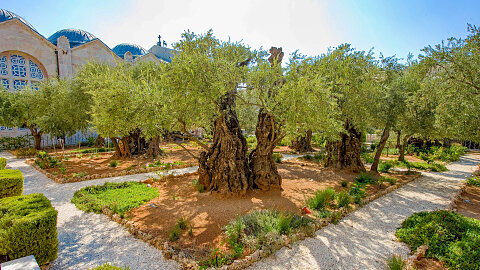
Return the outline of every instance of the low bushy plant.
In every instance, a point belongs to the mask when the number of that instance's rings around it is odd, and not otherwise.
[[[379,165],[378,169],[379,171],[384,173],[388,173],[390,169],[395,167],[396,163],[394,160],[385,160],[387,161],[382,161]]]
[[[276,163],[281,163],[283,156],[281,153],[273,153],[273,159],[274,159]]]
[[[57,212],[52,206],[49,200],[42,194],[31,194],[24,196],[16,196],[0,199],[0,263],[3,263],[2,259],[12,260],[30,255],[34,255],[37,262],[41,265],[51,262],[56,259],[58,250],[57,227]]]
[[[112,160],[111,162],[110,160],[109,166],[114,168],[118,166],[119,162],[116,160]]]
[[[415,213],[403,222],[401,227],[396,232],[396,236],[402,241],[408,244],[412,250],[416,250],[419,246],[424,245],[428,246],[426,257],[435,258],[443,262],[449,267],[453,269],[480,269],[480,220],[465,217],[457,213],[443,210],[440,211]]]
[[[374,183],[374,179],[372,175],[366,172],[362,172],[354,179],[355,181],[355,182],[363,184],[369,184]]]
[[[351,185],[349,192],[349,195],[353,196],[354,200],[355,203],[360,204],[362,199],[366,197],[365,184],[359,183],[357,182]]]
[[[399,161],[398,166],[408,168],[410,171],[413,167],[415,169],[422,170],[427,171],[425,170],[430,170],[434,172],[441,172],[448,171],[448,169],[442,164],[436,163],[432,163],[428,164],[427,162],[410,162],[406,161],[404,162],[400,162]]]
[[[47,152],[41,151],[39,151],[35,160],[35,164],[41,168],[44,169],[54,168],[63,166],[61,161],[63,161],[61,159],[50,156]]]
[[[331,188],[327,188],[323,190],[317,190],[314,195],[313,197],[309,198],[306,202],[307,206],[312,209],[317,210],[323,210],[327,208],[333,203],[335,196],[335,192],[336,191]]]
[[[256,210],[246,215],[237,217],[226,226],[224,228],[227,239],[227,243],[233,248],[240,244],[243,247],[247,247],[252,250],[261,248],[264,249],[268,249],[274,245],[278,245],[281,240],[281,235],[287,235],[294,230],[306,225],[311,222],[311,219],[299,216],[294,214],[272,210]]]
[[[348,208],[352,200],[351,196],[345,192],[339,192],[337,195],[337,203],[338,207],[347,208]]]
[[[146,184],[137,182],[111,183],[108,182],[99,186],[88,186],[76,191],[71,201],[73,203],[82,211],[100,213],[103,206],[109,207],[113,212],[119,214],[122,218],[128,210],[129,211],[158,196],[159,194],[157,188],[149,187]]]
[[[179,226],[177,225],[176,225],[170,230],[169,235],[169,241],[171,242],[178,241],[176,240],[180,239],[181,234],[181,230]]]
[[[38,152],[39,151],[34,148],[21,148],[16,150],[12,152],[17,158],[32,157],[33,157],[37,156]]]
[[[393,253],[392,257],[387,260],[387,264],[389,268],[389,270],[403,270],[406,264],[405,262],[399,254],[398,256],[394,254]]]
[[[363,158],[365,162],[366,163],[370,164],[374,162],[374,157],[372,153],[362,153],[361,156],[361,158]]]
[[[23,191],[23,187],[24,179],[23,175],[21,171],[17,170],[3,169],[5,170],[0,170],[0,199],[6,197],[22,195]]]
[[[470,185],[476,186],[480,187],[480,177],[471,177],[467,179],[467,184]]]
[[[343,187],[347,187],[348,185],[348,181],[344,180],[341,182],[341,186]]]
[[[396,184],[397,180],[395,178],[383,176],[379,178],[379,183],[387,182],[391,185],[392,185]]]

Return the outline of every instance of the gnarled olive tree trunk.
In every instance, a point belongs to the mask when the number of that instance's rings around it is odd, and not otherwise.
[[[279,175],[275,161],[273,157],[273,150],[281,138],[279,133],[278,126],[274,118],[271,114],[260,111],[255,133],[257,140],[257,147],[249,154],[249,164],[251,171],[250,177],[254,187],[262,190],[281,189],[281,184],[282,180],[280,175]]]
[[[340,169],[346,169],[351,170],[355,172],[365,171],[365,168],[361,160],[361,132],[358,132],[347,120],[344,126],[347,133],[340,133],[340,140],[336,141],[327,141],[326,146],[327,155],[326,166],[335,168]]]
[[[26,127],[28,127],[30,131],[32,136],[34,137],[35,147],[36,150],[40,150],[41,148],[41,144],[42,136],[43,132],[33,125],[29,125]]]
[[[247,156],[247,143],[241,131],[235,109],[235,92],[233,91],[226,95],[222,102],[222,114],[215,120],[213,130],[213,142],[208,151],[202,152],[199,158],[199,184],[203,185],[207,191],[213,191],[223,195],[244,195],[252,185],[248,179],[249,172]]]
[[[161,137],[160,136],[156,136],[156,137],[151,138],[148,143],[148,147],[145,153],[145,156],[149,158],[154,158],[164,156],[166,155],[162,148],[160,146],[161,141]]]
[[[96,142],[95,140],[94,147],[103,147],[104,145],[104,140],[102,136],[101,135],[97,135]]]
[[[293,140],[292,141],[292,148],[297,152],[301,153],[310,152],[314,151],[314,150],[311,144],[312,136],[312,132],[311,130],[307,130],[304,136],[299,136]]]

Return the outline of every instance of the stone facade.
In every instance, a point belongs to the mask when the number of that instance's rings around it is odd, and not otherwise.
[[[39,81],[50,78],[58,77],[64,79],[72,78],[87,61],[96,61],[115,65],[121,61],[132,62],[142,61],[171,62],[171,57],[167,56],[171,49],[157,49],[163,45],[160,41],[148,52],[136,44],[127,44],[126,50],[131,45],[132,50],[125,52],[122,58],[99,39],[87,32],[77,29],[65,29],[58,32],[48,39],[36,31],[33,26],[17,15],[8,11],[0,9],[0,85],[12,91],[19,90],[25,86],[37,87]],[[27,134],[28,130],[20,128],[0,127],[0,136],[13,137]],[[160,51],[161,55],[155,54],[152,50],[156,52]],[[76,40],[69,40],[69,35]],[[137,53],[132,55],[135,49]]]

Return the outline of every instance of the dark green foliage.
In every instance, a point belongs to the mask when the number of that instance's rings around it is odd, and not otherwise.
[[[361,157],[364,159],[365,163],[369,163],[370,164],[374,162],[374,157],[372,153],[363,153],[362,152]]]
[[[400,255],[398,256],[394,254],[389,260],[388,258],[387,264],[389,268],[389,270],[403,270],[405,266],[406,263],[405,262],[401,257]]]
[[[480,187],[480,177],[470,177],[469,179],[468,177],[467,184],[470,185],[476,186]]]
[[[100,147],[98,148],[91,148],[75,150],[70,151],[70,153],[86,154],[89,153],[99,153],[113,151],[114,149],[115,148]]]
[[[365,172],[361,172],[355,179],[356,182],[358,183],[365,184],[369,184],[374,183],[374,179],[372,175],[368,173]]]
[[[91,147],[95,144],[96,138],[91,136],[89,138],[88,136],[86,140],[88,141],[86,143],[88,147]]]
[[[0,199],[6,197],[22,195],[23,191],[23,184],[24,180],[23,175],[20,170],[11,170],[7,169],[5,170],[0,170]]]
[[[383,177],[380,177],[378,181],[379,181],[379,183],[387,182],[391,185],[392,185],[396,184],[397,180],[394,178],[382,176]]]
[[[6,166],[7,161],[6,158],[4,158],[0,157],[0,170],[4,170]]]
[[[240,256],[235,257],[234,255],[236,252],[233,254],[229,254],[222,252],[217,248],[212,251],[212,252],[208,259],[199,262],[200,269],[206,269],[211,267],[218,268],[223,266],[224,265],[231,264],[233,259],[234,259]],[[242,251],[243,253],[243,248]]]
[[[177,222],[177,226],[182,230],[186,230],[188,225],[187,221],[182,217],[183,218],[180,218]]]
[[[352,184],[352,185],[349,191],[349,195],[353,196],[354,200],[355,203],[360,204],[362,199],[365,197],[366,197],[366,193],[365,188],[366,184],[364,184],[356,182],[357,183]]]
[[[338,207],[348,208],[352,200],[351,196],[345,192],[339,192],[337,195],[337,203]]]
[[[394,160],[389,160],[385,161],[382,161],[379,165],[378,170],[381,172],[388,173],[391,168],[395,167],[396,163]]]
[[[124,267],[124,268],[112,265],[113,264],[106,263],[104,264],[96,267],[89,270],[130,270],[130,268],[128,267]]]
[[[312,209],[317,210],[323,210],[327,208],[333,203],[335,196],[335,192],[332,188],[328,188],[324,190],[317,190],[314,195],[313,197],[309,198],[306,202],[307,206]]]
[[[91,186],[80,189],[74,195],[71,201],[82,211],[100,213],[103,206],[106,206],[116,213],[123,217],[125,213],[158,196],[159,194],[157,188],[149,187],[145,184],[136,182],[114,183],[108,183],[108,182],[100,186]]]
[[[441,210],[432,212],[422,212],[412,215],[403,222],[401,228],[397,230],[396,235],[400,240],[408,244],[412,250],[416,250],[420,245],[428,245],[426,256],[436,258],[442,261],[453,269],[480,269],[480,221],[475,219],[468,218],[454,212]]]
[[[56,158],[52,157],[47,153],[43,151],[39,151],[41,152],[38,152],[37,157],[35,160],[35,164],[41,168],[44,169],[46,169],[58,167],[62,167],[61,159]]]
[[[178,240],[179,239],[180,239],[181,234],[181,230],[177,223],[170,231],[169,234],[169,241],[173,242]]]
[[[341,182],[341,186],[343,187],[347,187],[348,185],[348,181],[344,180]]]
[[[52,206],[49,200],[42,194],[32,194],[24,196],[17,196],[0,199],[0,259],[6,257],[7,261],[30,255],[34,255],[37,262],[41,265],[51,262],[56,259],[58,250],[57,229],[57,212]]]

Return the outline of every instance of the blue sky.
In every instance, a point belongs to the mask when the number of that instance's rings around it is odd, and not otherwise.
[[[480,26],[480,1],[423,1],[419,0],[389,1],[346,1],[274,0],[263,1],[246,0],[242,1],[214,0],[195,1],[191,0],[122,0],[118,1],[92,0],[75,1],[31,0],[0,0],[0,8],[6,9],[20,15],[28,21],[42,34],[47,37],[62,28],[79,28],[92,33],[111,47],[123,42],[136,43],[147,49],[156,43],[158,34],[162,35],[169,44],[179,40],[182,32],[188,29],[200,34],[212,28],[216,36],[222,39],[242,40],[254,48],[276,46],[282,46],[287,53],[297,50],[306,55],[318,55],[342,43],[349,43],[359,50],[368,50],[374,47],[374,52],[378,56],[380,52],[388,56],[405,57],[410,52],[417,56],[423,47],[436,44],[450,37],[466,37],[467,22]]]

